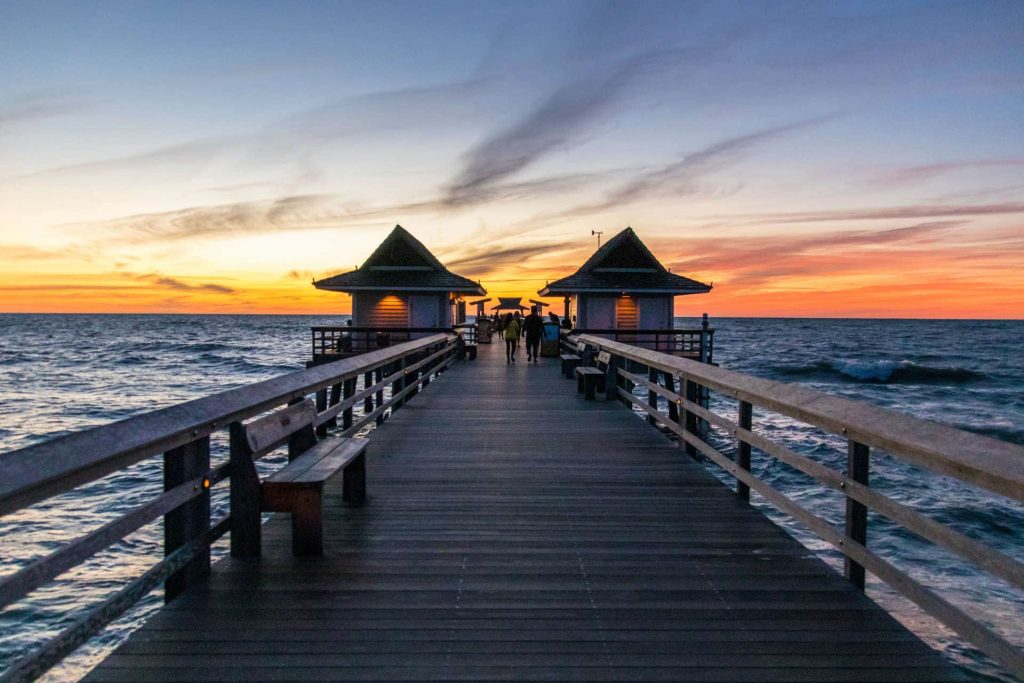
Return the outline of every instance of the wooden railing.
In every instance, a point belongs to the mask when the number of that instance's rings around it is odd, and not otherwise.
[[[1024,590],[1024,564],[1008,555],[935,520],[869,486],[871,449],[879,449],[894,457],[1018,501],[1024,501],[1024,448],[1019,446],[796,385],[771,381],[586,334],[569,338],[569,342],[586,344],[581,363],[588,365],[599,350],[611,355],[605,382],[608,399],[617,399],[646,413],[649,422],[675,434],[690,455],[701,454],[735,478],[738,498],[748,500],[752,489],[779,510],[795,519],[844,555],[846,577],[863,590],[867,570],[1020,677],[1024,675],[1024,652],[981,622],[867,547],[869,509],[920,537],[974,564],[978,569]],[[752,449],[785,464],[842,493],[845,499],[845,528],[839,529],[751,473]],[[840,437],[846,442],[847,471],[836,471],[754,430],[754,408],[782,415]],[[736,419],[731,419],[700,405],[701,390],[709,390],[736,404]],[[705,425],[732,440],[736,451],[732,458],[710,444]],[[633,393],[635,387],[647,388],[647,401]]]
[[[315,362],[329,362],[337,359],[365,353],[436,334],[461,334],[467,343],[475,343],[475,339],[470,342],[470,336],[476,336],[475,326],[461,325],[453,328],[419,327],[391,328],[382,327],[316,326],[311,328],[312,338],[312,357]]]
[[[120,470],[149,457],[163,453],[164,491],[152,500],[0,579],[0,610],[144,526],[163,518],[165,527],[165,557],[113,595],[79,614],[72,625],[38,649],[22,657],[0,675],[0,681],[32,681],[162,583],[165,587],[165,598],[168,602],[210,571],[210,544],[231,529],[233,545],[238,525],[230,514],[211,521],[210,489],[228,479],[233,489],[243,487],[228,463],[211,467],[211,434],[237,430],[243,421],[315,394],[318,413],[314,424],[321,436],[331,431],[349,437],[357,434],[371,423],[380,424],[455,360],[458,338],[450,333],[430,336],[180,404],[0,455],[0,515],[9,514]],[[353,409],[362,405],[362,416]]]
[[[572,330],[571,335],[591,335],[676,356],[688,358],[706,363],[713,363],[713,351],[714,327],[704,327],[697,329],[649,329],[639,330],[617,329],[580,329]]]

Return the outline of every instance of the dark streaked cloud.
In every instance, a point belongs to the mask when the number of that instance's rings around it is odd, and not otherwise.
[[[641,171],[605,193],[604,198],[594,202],[574,206],[550,215],[539,216],[525,222],[523,226],[543,227],[558,219],[589,215],[656,196],[691,196],[701,192],[712,192],[700,184],[703,179],[743,159],[745,155],[757,147],[799,130],[819,125],[835,118],[837,114],[823,116],[769,128],[724,139],[695,151],[683,154],[679,160]]]
[[[122,273],[123,276],[161,288],[179,291],[186,291],[207,292],[219,294],[233,294],[237,292],[234,288],[212,283],[191,284],[175,278],[158,273],[140,274]]]
[[[505,269],[507,266],[521,264],[535,256],[546,255],[565,249],[563,244],[556,242],[544,242],[522,246],[477,246],[464,248],[450,255],[445,255],[445,266],[455,269],[467,269],[475,274]]]
[[[645,82],[652,76],[690,62],[698,63],[706,59],[709,50],[695,48],[658,50],[635,53],[613,64],[600,63],[590,70],[572,73],[520,119],[509,126],[490,135],[466,154],[465,166],[447,187],[444,201],[451,205],[474,204],[486,197],[493,186],[512,177],[554,150],[564,150],[577,144],[593,125],[612,112],[630,89]]]

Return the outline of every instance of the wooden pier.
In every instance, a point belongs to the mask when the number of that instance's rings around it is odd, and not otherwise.
[[[323,557],[293,557],[289,516],[278,514],[262,527],[262,557],[229,557],[204,566],[201,546],[238,525],[233,519],[206,520],[168,545],[168,560],[189,549],[163,573],[175,575],[177,595],[88,676],[87,681],[434,680],[924,680],[963,680],[965,675],[904,628],[859,590],[856,571],[839,574],[746,502],[705,468],[616,399],[648,376],[655,410],[660,396],[679,399],[672,425],[697,444],[694,415],[714,416],[689,400],[692,375],[677,394],[657,383],[657,368],[694,368],[700,364],[589,337],[610,352],[608,400],[585,401],[559,372],[558,358],[506,365],[502,347],[482,346],[476,361],[455,362],[455,341],[439,335],[305,371],[171,409],[114,425],[11,454],[5,474],[28,476],[16,466],[75,445],[98,448],[122,429],[120,446],[59,463],[34,478],[0,490],[0,513],[9,512],[156,452],[179,456],[208,433],[315,393],[320,398],[315,425],[351,434],[376,421],[367,452],[366,504],[343,504],[340,476],[326,487]],[[0,582],[0,605],[6,604],[73,561],[51,556]],[[3,674],[12,681],[31,678],[86,637],[80,629]],[[857,563],[897,584],[861,545],[860,508],[852,507],[844,544]],[[995,635],[975,633],[959,612],[944,616],[1016,670],[1021,652]],[[1019,582],[1021,564],[990,549],[982,560],[987,570]],[[968,434],[960,444],[996,448],[993,469],[1022,451]],[[971,558],[983,551],[948,530],[932,533]],[[992,483],[989,469],[960,464],[964,479]],[[759,448],[772,448],[747,430],[751,413],[741,408],[741,437]],[[990,486],[1019,497],[1021,480],[1018,472]],[[701,387],[724,388],[723,370],[710,367]],[[629,358],[650,357],[650,375],[631,373]],[[202,489],[239,473],[213,468]],[[108,612],[84,614],[91,630],[112,618]],[[843,475],[850,496],[877,503]],[[900,584],[928,607],[931,594]],[[742,484],[767,493],[756,480],[741,472]],[[842,415],[858,439],[858,415]],[[740,449],[740,467],[749,467],[750,448]],[[352,417],[349,407],[365,404],[365,415]],[[386,401],[379,390],[387,384],[394,393]],[[776,410],[788,399],[776,390]],[[904,515],[908,527],[926,523]],[[182,486],[171,480],[166,497]]]
[[[210,581],[175,600],[95,671],[88,681],[191,680],[768,680],[884,680],[898,670],[905,680],[955,680],[951,667],[814,555],[746,504],[669,441],[620,406],[578,399],[571,383],[560,380],[553,360],[537,366],[506,366],[500,347],[485,349],[476,363],[458,364],[371,436],[368,506],[354,509],[342,506],[339,486],[331,492],[324,559],[292,558],[287,518],[266,525],[264,557],[260,561],[228,560],[215,566]]]

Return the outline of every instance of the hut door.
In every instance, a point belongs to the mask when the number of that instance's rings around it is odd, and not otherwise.
[[[589,329],[602,330],[614,329],[615,325],[615,300],[610,297],[588,297],[586,301],[587,306],[585,327]]]
[[[439,304],[437,296],[431,295],[414,295],[410,297],[410,327],[417,328],[436,328],[440,326]],[[410,336],[415,339],[420,337],[429,336],[430,333],[415,333]]]
[[[669,310],[671,299],[667,297],[643,297],[638,299],[639,307],[639,330],[663,330],[672,328]],[[641,346],[657,350],[667,351],[667,347],[658,349],[660,340],[668,340],[665,336],[649,334],[639,334],[636,343]]]

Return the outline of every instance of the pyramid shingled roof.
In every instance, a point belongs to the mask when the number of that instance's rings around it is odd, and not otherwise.
[[[342,292],[399,290],[404,291],[435,291],[484,295],[487,291],[478,283],[451,272],[420,242],[399,224],[394,229],[366,260],[359,269],[313,282],[317,289]]]
[[[679,295],[705,293],[711,290],[711,286],[670,272],[661,264],[631,228],[627,227],[609,240],[592,255],[576,273],[548,284],[538,292],[540,296],[566,296],[581,293],[602,293],[665,294]]]

